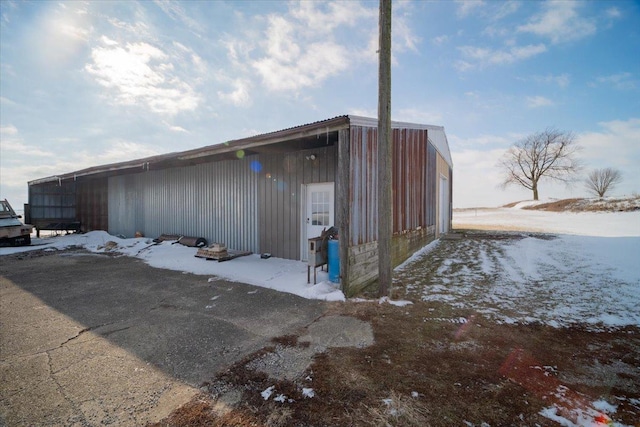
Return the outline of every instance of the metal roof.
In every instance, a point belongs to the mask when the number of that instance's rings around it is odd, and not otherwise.
[[[29,181],[28,185],[34,185],[88,176],[108,175],[118,173],[136,172],[138,170],[149,170],[153,165],[154,169],[195,164],[219,158],[232,158],[238,150],[244,150],[253,153],[260,151],[260,147],[298,139],[314,137],[347,128],[351,125],[360,126],[377,127],[378,119],[351,115],[344,115],[271,132],[180,152],[175,152],[133,160],[91,167],[72,172]],[[443,127],[429,125],[399,122],[392,121],[392,128],[427,129],[430,140],[447,163],[452,166],[451,156]]]

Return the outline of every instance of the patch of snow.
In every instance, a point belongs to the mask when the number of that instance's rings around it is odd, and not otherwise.
[[[454,307],[471,309],[503,323],[542,323],[555,327],[564,327],[576,323],[586,324],[595,329],[631,325],[640,326],[640,307],[637,303],[637,297],[640,293],[640,270],[637,265],[640,252],[640,212],[608,213],[562,213],[505,209],[488,209],[479,212],[477,224],[489,225],[507,223],[533,231],[560,231],[560,235],[502,232],[505,238],[469,239],[440,243],[447,246],[446,254],[425,252],[396,272],[394,279],[406,284],[408,295],[417,294],[423,301],[441,301]],[[462,214],[467,219],[477,217],[465,210]]]
[[[405,300],[392,300],[387,297],[383,297],[378,300],[379,304],[389,303],[390,304],[398,307],[402,307],[413,304],[413,302]]]
[[[538,412],[541,415],[551,420],[556,422],[562,426],[567,427],[573,427],[577,426],[574,423],[563,417],[558,415],[558,408],[553,406],[545,408]]]
[[[611,404],[603,400],[599,400],[592,403],[593,407],[598,410],[602,412],[613,414],[617,411],[617,406]]]
[[[423,247],[417,251],[410,257],[401,264],[394,269],[394,271],[400,271],[404,269],[408,265],[412,263],[417,259],[424,257],[424,255],[430,252],[436,248],[440,240],[435,240]]]
[[[512,209],[522,209],[528,207],[544,204],[549,203],[556,201],[556,199],[545,199],[536,201],[532,200],[522,201],[513,206]]]
[[[268,400],[271,396],[273,393],[275,389],[275,386],[271,386],[261,392],[261,396],[262,396],[264,400]]]
[[[632,427],[632,426],[618,422],[610,418],[610,414],[613,415],[616,411],[616,407],[603,401],[597,401],[592,403],[592,407],[588,407],[584,408],[572,406],[571,408],[566,408],[555,405],[542,409],[539,414],[566,427],[590,427],[600,425],[604,425],[614,427]],[[596,408],[597,404],[601,409]]]
[[[103,231],[93,231],[85,234],[74,234],[38,239],[33,239],[34,246],[10,248],[0,248],[0,256],[41,249],[49,251],[63,250],[74,247],[80,247],[95,253],[112,253],[141,259],[152,267],[161,268],[201,275],[215,276],[208,279],[208,283],[223,279],[294,294],[304,298],[331,301],[344,301],[345,297],[338,285],[328,280],[328,272],[317,271],[318,284],[307,284],[307,263],[277,258],[261,259],[258,254],[241,257],[225,262],[208,261],[202,258],[195,257],[198,248],[188,247],[168,241],[156,244],[147,238],[137,238],[125,239],[113,236]],[[249,294],[254,294],[258,291],[250,291]]]

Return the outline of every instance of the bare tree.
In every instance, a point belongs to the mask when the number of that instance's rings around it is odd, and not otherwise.
[[[548,128],[543,131],[532,134],[517,142],[508,149],[498,165],[504,172],[503,188],[513,184],[521,186],[532,191],[534,200],[539,200],[538,185],[542,177],[567,183],[572,181],[575,174],[581,169],[577,156],[579,147],[575,141],[574,133],[560,131],[552,128]]]
[[[585,181],[585,186],[589,192],[596,194],[600,198],[604,197],[608,190],[612,189],[622,181],[622,174],[618,169],[610,168],[596,169],[590,172]]]

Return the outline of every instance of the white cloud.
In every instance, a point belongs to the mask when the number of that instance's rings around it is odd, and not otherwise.
[[[449,37],[446,35],[441,35],[435,37],[431,40],[434,45],[441,45],[448,41]]]
[[[91,62],[85,65],[85,70],[93,76],[99,84],[107,88],[115,103],[127,105],[137,105],[142,106],[156,113],[172,115],[185,111],[194,111],[200,102],[200,98],[193,88],[174,73],[174,65],[170,62],[172,58],[160,49],[147,43],[138,43],[127,43],[124,47],[117,44],[110,44],[94,47],[91,53]]]
[[[99,154],[84,152],[79,156],[79,161],[86,165],[105,164],[153,156],[159,154],[156,148],[148,145],[117,138],[108,141],[107,148],[108,149]]]
[[[578,10],[580,3],[571,1],[549,1],[543,4],[543,12],[535,16],[526,24],[518,27],[518,31],[532,33],[549,39],[553,44],[581,39],[595,33],[597,28],[594,21],[583,17],[579,15]]]
[[[543,83],[548,84],[550,83],[557,84],[559,87],[564,88],[568,86],[570,82],[570,76],[566,72],[562,74],[558,75],[549,74],[544,76],[535,76],[531,79],[539,83]]]
[[[497,10],[493,13],[492,18],[494,20],[500,20],[518,11],[522,3],[515,1],[507,1],[505,2],[495,2],[498,6]]]
[[[606,14],[609,18],[619,18],[623,15],[622,14],[619,9],[615,7],[610,7],[612,8],[607,9]]]
[[[189,133],[189,131],[182,127],[181,126],[173,125],[165,121],[163,121],[163,123],[170,131],[174,132]]]
[[[221,98],[240,106],[250,104],[250,92],[246,92],[247,83],[259,79],[267,90],[274,92],[297,94],[304,88],[317,87],[330,78],[345,72],[361,63],[377,61],[378,37],[378,9],[366,3],[355,1],[334,1],[330,2],[291,2],[286,13],[277,15],[257,16],[247,19],[241,16],[239,26],[248,29],[240,36],[227,36],[224,43],[233,68],[218,74],[217,78],[229,87],[217,92]],[[409,20],[412,4],[400,2],[394,10],[393,50],[397,53],[407,51],[418,51],[419,38],[415,36],[409,24]]]
[[[180,3],[176,1],[166,0],[154,0],[154,3],[166,14],[172,19],[176,21],[180,22],[187,26],[190,30],[197,32],[202,32],[203,30],[202,26],[194,19],[189,16],[184,9]]]
[[[3,164],[12,163],[20,156],[49,157],[55,155],[51,152],[42,149],[37,146],[25,144],[22,138],[19,134],[19,130],[13,125],[9,125],[0,127],[0,138],[1,142],[0,147],[0,158]]]
[[[0,135],[9,136],[15,135],[19,132],[18,131],[16,127],[12,125],[7,125],[9,126],[4,126],[0,127]]]
[[[545,44],[536,44],[538,45],[513,46],[508,49],[498,50],[473,46],[462,46],[457,48],[466,60],[459,61],[456,65],[459,70],[464,71],[478,67],[482,67],[490,65],[499,65],[508,64],[527,59],[543,53],[547,50]]]
[[[596,79],[598,83],[610,84],[615,88],[624,90],[635,89],[638,85],[632,74],[628,72],[623,72],[605,76],[599,77]]]
[[[108,36],[102,35],[100,39],[103,44],[107,46],[113,46],[118,45],[118,42],[109,38]]]
[[[319,42],[307,46],[303,53],[296,55],[295,59],[282,61],[282,55],[277,55],[281,58],[269,56],[254,61],[252,65],[257,70],[263,81],[270,90],[279,91],[290,91],[294,92],[305,87],[316,86],[323,81],[347,69],[349,63],[348,52],[344,47],[332,42]]]
[[[26,39],[29,45],[29,55],[41,63],[44,68],[51,69],[62,68],[73,62],[74,59],[78,58],[87,44],[93,32],[93,28],[90,15],[85,12],[89,4],[80,2],[58,3],[50,2],[45,3],[35,21],[30,24]]]
[[[457,15],[460,17],[465,17],[469,15],[473,12],[486,5],[483,0],[456,0],[457,8]]]
[[[597,123],[603,129],[598,132],[585,132],[577,135],[577,141],[583,148],[581,155],[585,162],[587,168],[598,168],[611,167],[619,169],[623,175],[623,180],[616,190],[617,194],[630,194],[634,192],[640,192],[640,171],[637,166],[640,162],[640,122],[640,118],[631,118],[627,120],[618,120]]]
[[[553,106],[554,102],[551,100],[542,96],[531,96],[533,97],[528,97],[526,98],[527,102],[527,106],[530,108],[538,108],[542,107]]]
[[[596,162],[609,161],[616,164],[610,166],[631,166],[635,168],[640,162],[640,146],[637,141],[640,141],[640,118],[632,118],[627,120],[617,120],[597,123],[603,130],[599,132],[586,132],[578,135],[578,141],[584,148],[582,155],[585,159],[591,162]]]
[[[451,149],[457,151],[465,151],[484,147],[485,151],[489,147],[507,147],[520,138],[520,135],[512,134],[506,137],[502,136],[484,134],[477,137],[467,138],[462,138],[458,137],[454,134],[451,134],[448,138]]]
[[[145,22],[141,21],[137,21],[132,24],[118,19],[113,17],[109,17],[108,20],[109,23],[118,30],[127,32],[140,38],[148,38],[150,34],[150,28]]]
[[[391,118],[395,121],[399,121],[412,123],[436,125],[442,125],[443,118],[441,113],[415,108],[405,108],[399,110],[396,115]]]
[[[376,118],[378,117],[378,114],[377,109],[371,109],[355,108],[351,108],[347,111],[349,115],[359,116],[363,117]]]
[[[218,91],[218,95],[221,100],[225,101],[237,106],[247,106],[251,104],[250,89],[251,86],[249,81],[243,78],[235,79],[230,83],[233,89],[229,92]]]
[[[397,7],[392,18],[392,53],[409,51],[418,52],[418,45],[421,40],[411,29],[408,20],[411,15],[411,9],[403,13]],[[378,36],[378,31],[376,31],[376,36]]]
[[[499,187],[502,180],[502,173],[496,166],[497,161],[504,153],[505,149],[500,148],[487,150],[486,148],[466,148],[452,151],[452,159],[455,166],[453,188],[453,204],[455,208],[474,207],[495,207],[514,201],[530,199],[532,195],[524,189],[516,188],[510,188],[503,190]],[[461,145],[473,147],[472,141],[467,141]]]

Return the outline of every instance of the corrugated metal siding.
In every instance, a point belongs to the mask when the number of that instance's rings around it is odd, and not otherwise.
[[[436,162],[437,152],[434,146],[430,143],[428,144],[427,177],[427,226],[432,226],[436,224],[437,220],[437,203],[438,179]]]
[[[350,220],[350,246],[358,245],[377,240],[377,129],[359,126],[352,126],[350,134],[350,173],[349,182],[351,187],[349,200],[350,210],[349,214]]]
[[[223,242],[230,248],[258,252],[257,209],[257,186],[258,174],[252,171],[251,163],[258,156],[248,156],[243,159],[207,163],[195,166],[143,172],[138,174],[109,177],[109,233],[131,237],[137,230],[150,237],[156,237],[164,233],[204,237],[211,242]]]
[[[393,233],[399,233],[410,230],[415,230],[418,226],[427,226],[427,196],[428,146],[426,130],[401,129],[393,129]]]
[[[100,179],[94,179],[77,182],[76,203],[77,218],[81,223],[81,227],[83,231],[100,230],[108,230],[108,181],[105,177]]]
[[[268,252],[275,256],[288,259],[300,259],[302,205],[306,201],[302,200],[301,187],[304,184],[335,182],[337,165],[337,145],[312,149],[283,154],[260,154],[259,159],[261,169],[258,183],[259,227],[259,244],[261,252]],[[305,158],[312,154],[317,155],[314,161]]]
[[[422,227],[432,226],[436,224],[437,188],[438,182],[437,178],[436,149],[428,139],[428,131],[424,129],[393,129],[392,135],[393,141],[393,233],[400,233]],[[350,136],[350,187],[349,196],[350,210],[349,214],[350,222],[349,232],[350,246],[377,241],[377,129],[360,126],[352,126]]]

